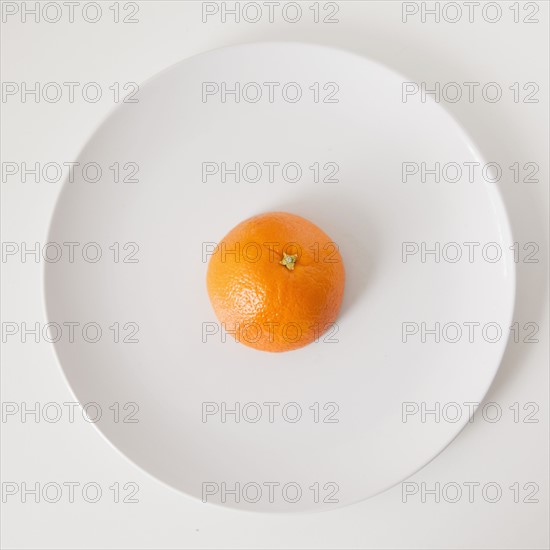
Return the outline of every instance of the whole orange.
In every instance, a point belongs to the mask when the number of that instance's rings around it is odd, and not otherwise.
[[[311,222],[299,216],[283,212],[272,212],[259,215],[243,221],[230,231],[216,247],[210,259],[207,272],[207,287],[212,306],[225,332],[233,335],[238,342],[260,350],[278,352],[296,349],[317,340],[336,320],[343,299],[345,276],[344,265],[337,245],[319,228]]]

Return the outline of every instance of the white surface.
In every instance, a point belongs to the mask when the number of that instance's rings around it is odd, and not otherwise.
[[[535,161],[540,165],[539,184],[513,184],[509,178],[500,184],[511,219],[515,241],[540,243],[540,264],[518,264],[518,299],[515,320],[540,324],[539,344],[511,344],[487,400],[500,403],[504,418],[491,425],[479,415],[442,455],[409,480],[416,483],[497,482],[505,491],[497,504],[463,498],[458,504],[423,502],[417,497],[403,504],[400,486],[362,503],[322,515],[266,517],[210,507],[172,491],[135,468],[111,448],[85,421],[46,423],[8,421],[2,425],[2,481],[101,483],[106,496],[98,503],[22,503],[12,498],[2,509],[3,545],[9,548],[295,547],[450,548],[539,548],[548,547],[548,423],[546,251],[548,162],[547,157],[547,4],[540,3],[539,25],[514,24],[506,5],[502,21],[492,26],[482,20],[469,24],[401,23],[401,3],[342,3],[337,25],[292,24],[201,24],[200,3],[142,3],[139,24],[12,24],[2,26],[3,81],[102,81],[105,91],[112,82],[142,81],[176,61],[212,47],[260,39],[313,41],[344,47],[383,62],[415,81],[500,82],[504,90],[514,82],[540,82],[539,104],[516,104],[508,97],[495,104],[463,102],[447,106],[470,133],[484,156],[506,167],[515,162]],[[3,106],[3,161],[72,161],[112,104],[20,103],[11,101]],[[8,343],[3,349],[2,400],[18,402],[73,401],[48,344]],[[49,218],[60,185],[43,183],[3,184],[3,241],[44,241]],[[44,321],[41,303],[41,265],[10,262],[4,265],[3,320]],[[116,481],[139,483],[139,504],[114,504],[108,487]],[[538,504],[514,504],[509,485],[534,481],[539,485]],[[540,408],[537,424],[514,423],[509,405],[536,401]]]

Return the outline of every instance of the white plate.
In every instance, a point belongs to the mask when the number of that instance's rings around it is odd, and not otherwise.
[[[263,42],[217,50],[180,62],[149,81],[138,93],[139,103],[121,105],[95,133],[78,160],[98,162],[104,169],[100,183],[88,183],[77,169],[74,183],[66,182],[53,217],[49,241],[82,243],[73,263],[62,261],[45,265],[45,290],[48,319],[53,322],[98,322],[103,332],[98,343],[85,342],[78,327],[72,344],[65,335],[54,345],[67,380],[81,403],[98,402],[104,413],[97,426],[108,439],[133,462],[172,487],[199,498],[220,489],[203,500],[260,511],[324,510],[365,499],[403,480],[439,453],[468,421],[467,406],[455,423],[455,411],[448,407],[439,422],[413,414],[403,421],[403,402],[415,402],[419,407],[481,401],[497,370],[505,347],[514,301],[514,271],[509,224],[496,187],[477,176],[473,183],[402,182],[402,162],[483,162],[467,136],[445,110],[433,102],[401,101],[402,78],[378,64],[349,53],[313,45]],[[263,211],[286,210],[313,220],[339,244],[347,272],[346,293],[336,335],[284,355],[263,353],[214,335],[203,341],[203,324],[216,321],[206,293],[203,242],[215,242],[240,221]],[[274,182],[201,181],[202,162],[297,162],[303,170],[302,181],[289,183],[277,171]],[[402,262],[402,242],[424,242],[431,248],[434,242],[478,242],[473,263],[465,256],[459,261],[421,262],[418,254]],[[265,94],[255,103],[212,95],[202,102],[202,82],[258,82]],[[464,336],[454,344],[452,326],[437,345],[429,335],[423,344],[419,334],[402,341],[403,322],[462,324]],[[212,414],[203,423],[202,410],[204,402],[228,405],[258,403],[263,414],[258,423]],[[140,183],[113,183],[113,163],[138,162]],[[113,263],[112,243],[138,242],[137,263]],[[312,163],[339,163],[338,182],[312,182]],[[101,244],[103,256],[96,264],[81,260],[82,244],[93,241]],[[297,104],[283,100],[280,91],[287,82],[298,82],[304,95]],[[120,339],[131,334],[127,322],[139,324],[138,343],[114,343],[114,322],[120,323]],[[493,263],[482,259],[481,248],[490,241],[500,244],[503,259]],[[497,322],[504,332],[494,344],[480,337],[482,326]],[[315,102],[310,87],[319,82],[321,100],[335,89],[328,81],[338,83],[337,103]],[[464,322],[481,322],[471,343]],[[138,403],[137,423],[122,422],[135,409],[128,402]],[[270,103],[265,82],[280,82]],[[265,402],[279,403],[272,423]],[[222,489],[230,490],[239,482],[241,501]],[[296,411],[291,401],[302,407],[301,420],[290,422]],[[250,421],[258,411],[255,404],[244,411]],[[336,423],[323,422],[335,409],[337,403]],[[112,421],[115,407],[121,407],[119,423]],[[315,402],[320,406],[320,422],[314,422]],[[298,486],[303,494],[291,504]],[[247,87],[250,100],[258,87]],[[453,258],[454,249],[446,248],[446,258]],[[121,260],[133,251],[121,249]],[[285,90],[291,98],[296,86]]]

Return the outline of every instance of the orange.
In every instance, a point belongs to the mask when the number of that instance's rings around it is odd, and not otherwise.
[[[217,246],[210,258],[207,273],[207,288],[213,308],[224,331],[234,336],[237,341],[258,350],[280,352],[296,349],[318,340],[336,321],[343,297],[345,277],[344,265],[337,245],[319,228],[311,222],[299,216],[283,212],[272,212],[259,215],[243,221],[230,231]]]

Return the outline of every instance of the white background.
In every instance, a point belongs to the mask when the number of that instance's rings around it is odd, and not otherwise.
[[[64,416],[57,424],[14,417],[2,418],[2,481],[28,484],[71,481],[99,483],[105,493],[97,504],[85,503],[77,491],[75,502],[35,503],[31,495],[24,504],[20,495],[8,497],[2,507],[2,547],[15,548],[548,548],[548,304],[547,283],[548,177],[548,2],[536,2],[538,23],[515,23],[511,2],[501,2],[502,16],[495,24],[485,21],[479,5],[470,24],[465,5],[461,21],[454,24],[430,16],[422,23],[420,13],[402,22],[402,2],[339,2],[338,24],[314,24],[310,1],[302,2],[303,16],[296,24],[287,23],[276,10],[275,23],[267,22],[267,13],[259,23],[221,23],[219,15],[203,23],[201,2],[140,2],[135,24],[113,23],[112,2],[101,2],[104,14],[98,24],[85,23],[77,6],[74,23],[68,23],[67,11],[58,23],[22,21],[19,13],[2,24],[2,81],[20,82],[100,82],[106,96],[94,105],[77,98],[73,104],[64,99],[56,103],[21,101],[21,96],[2,97],[2,161],[7,162],[61,162],[74,160],[95,128],[115,105],[108,89],[114,82],[142,82],[171,64],[200,52],[231,44],[264,40],[298,40],[342,47],[380,61],[416,82],[481,82],[497,82],[504,91],[502,100],[490,104],[477,93],[475,101],[443,102],[470,134],[485,157],[506,167],[516,162],[538,162],[540,183],[513,183],[508,176],[500,184],[516,241],[539,243],[538,264],[519,264],[515,321],[539,323],[538,344],[509,344],[503,363],[486,400],[498,403],[504,412],[500,422],[489,423],[479,414],[443,453],[409,480],[433,488],[435,483],[496,482],[504,489],[499,503],[488,503],[478,491],[472,504],[465,493],[458,503],[421,501],[419,493],[403,503],[401,485],[365,502],[333,512],[295,516],[250,514],[205,505],[168,488],[135,467],[78,416],[73,424]],[[74,402],[49,343],[22,343],[13,337],[2,348],[2,402]],[[2,183],[2,241],[44,242],[49,220],[61,183],[22,183],[13,178]],[[45,322],[42,299],[42,264],[9,260],[3,263],[2,321]],[[114,503],[110,485],[132,481],[139,485],[139,504]],[[508,88],[514,83],[536,82],[539,86],[536,104],[515,103]],[[538,423],[515,423],[509,405],[533,402],[539,406]],[[509,485],[536,482],[538,503],[515,503]],[[520,4],[520,20],[532,11]]]

